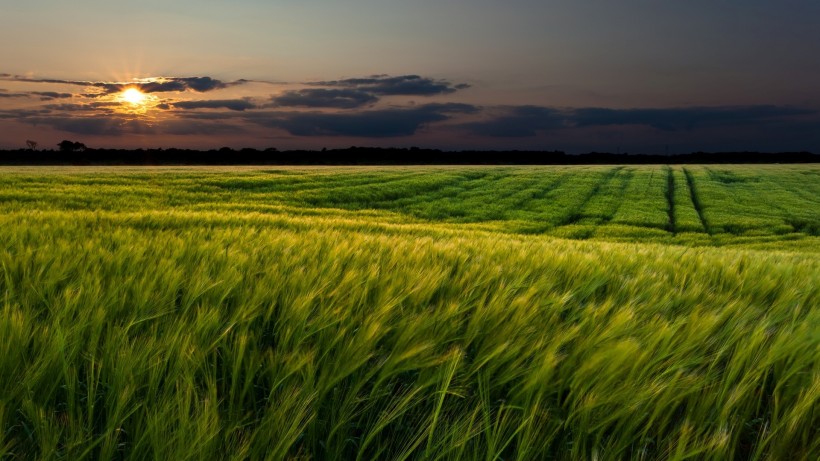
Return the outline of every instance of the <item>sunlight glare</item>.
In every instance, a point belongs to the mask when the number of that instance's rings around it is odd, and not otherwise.
[[[145,102],[146,98],[146,95],[136,88],[131,87],[127,89],[122,92],[121,96],[122,100],[134,105],[139,105]]]

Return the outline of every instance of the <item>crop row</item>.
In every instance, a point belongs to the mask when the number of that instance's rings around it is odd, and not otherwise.
[[[305,210],[344,210],[355,213],[374,211],[396,215],[395,219],[445,224],[470,223],[506,232],[531,234],[538,233],[575,238],[671,242],[716,245],[779,241],[806,247],[814,246],[820,233],[820,170],[815,166],[752,167],[734,166],[670,166],[491,168],[443,168],[423,167],[266,170],[240,169],[223,171],[166,169],[147,174],[140,169],[123,172],[90,170],[69,174],[58,172],[33,174],[30,170],[8,171],[0,177],[0,212],[24,212],[30,210],[104,210],[122,212],[157,210],[267,211],[284,207]]]

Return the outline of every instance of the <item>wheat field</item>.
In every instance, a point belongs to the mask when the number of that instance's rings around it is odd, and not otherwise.
[[[313,168],[5,168],[0,171],[0,459],[339,460],[687,460],[814,460],[820,450],[820,165],[772,166],[666,166]]]

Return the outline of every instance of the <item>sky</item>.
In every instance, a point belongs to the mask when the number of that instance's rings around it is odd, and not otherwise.
[[[424,147],[448,149],[545,149],[576,153],[594,151],[649,153],[708,151],[820,151],[820,3],[815,0],[432,0],[143,0],[138,2],[109,0],[0,0],[0,123],[0,148],[21,148],[29,139],[48,149],[66,138],[92,147],[139,148],[325,148],[357,146]]]

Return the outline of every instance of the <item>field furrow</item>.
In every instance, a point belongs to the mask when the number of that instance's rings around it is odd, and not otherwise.
[[[680,233],[704,233],[705,229],[692,196],[692,190],[685,170],[675,168],[672,170],[674,175],[674,181],[676,186],[674,191],[675,217],[676,230]]]
[[[666,229],[674,235],[678,232],[678,227],[676,209],[676,184],[674,171],[671,168],[667,167],[666,172],[666,183],[665,194],[667,205],[666,209],[667,213],[667,222]]]
[[[698,193],[694,176],[690,170],[683,168],[683,172],[688,186],[691,202],[697,214],[698,219],[704,231],[711,235],[713,232],[709,223],[706,217],[704,207],[701,201],[699,191]]]

